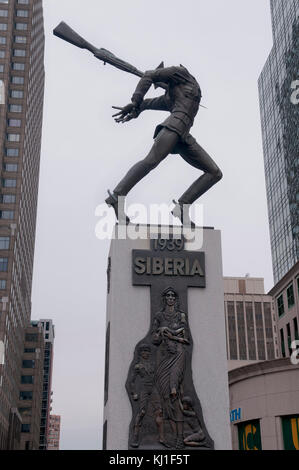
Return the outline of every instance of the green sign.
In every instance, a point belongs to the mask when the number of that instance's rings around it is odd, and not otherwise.
[[[262,450],[261,436],[260,429],[260,425],[259,420],[250,421],[238,424],[239,447],[239,450]]]
[[[292,416],[283,417],[282,420],[282,425],[284,444],[284,449],[287,450],[299,450],[299,415],[294,415]]]

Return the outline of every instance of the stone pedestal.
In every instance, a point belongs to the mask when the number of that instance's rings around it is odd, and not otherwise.
[[[107,272],[107,313],[104,430],[103,447],[109,450],[127,450],[132,412],[131,404],[126,388],[128,373],[133,361],[135,348],[148,334],[151,326],[151,287],[133,285],[132,250],[150,250],[150,237],[143,239],[112,239]],[[189,287],[186,291],[185,308],[188,312],[190,330],[193,339],[192,366],[193,383],[201,405],[204,422],[210,436],[214,442],[215,449],[231,450],[231,439],[229,417],[228,379],[225,328],[223,283],[220,232],[213,229],[197,229],[197,240],[202,240],[202,246],[197,247],[191,242],[185,244],[184,250],[204,252],[205,276],[205,287]],[[161,281],[161,287],[171,284],[172,275],[166,275]],[[167,227],[161,227],[156,230],[163,234],[163,230],[169,231]],[[185,450],[196,450],[196,448],[186,447]],[[176,283],[180,272],[176,272]],[[157,449],[162,448],[157,444]]]

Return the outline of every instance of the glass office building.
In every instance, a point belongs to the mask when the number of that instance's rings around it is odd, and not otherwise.
[[[298,161],[299,151],[298,147],[299,79],[298,65],[299,61],[299,0],[270,0],[271,9],[273,36],[273,46],[259,79],[259,89],[263,144],[266,185],[272,257],[274,280],[275,284],[287,273],[298,260],[298,238],[299,230],[298,213],[299,191]]]

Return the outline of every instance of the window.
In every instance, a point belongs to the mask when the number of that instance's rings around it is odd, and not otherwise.
[[[20,134],[13,134],[9,133],[8,135],[7,133],[7,140],[10,142],[19,142],[20,140]]]
[[[16,201],[16,196],[12,194],[6,194],[2,195],[2,197],[1,202],[5,204],[14,204]]]
[[[22,363],[22,368],[34,368],[35,366],[35,361],[33,360],[23,360]]]
[[[6,148],[5,155],[8,157],[18,157],[19,155],[19,149],[17,148]]]
[[[0,288],[1,290],[5,290],[6,288],[6,280],[2,279],[0,279]]]
[[[33,392],[31,391],[20,391],[20,400],[32,400],[33,394]]]
[[[23,98],[24,94],[22,90],[11,90],[11,92],[10,96],[13,98]]]
[[[6,44],[6,37],[2,36],[0,36],[0,44],[2,45]]]
[[[8,10],[0,10],[0,17],[8,17]]]
[[[4,166],[4,171],[11,172],[17,172],[18,168],[18,164],[16,164],[4,163],[3,168]]]
[[[11,79],[11,83],[20,85],[24,84],[24,77],[14,76],[12,76]]]
[[[284,307],[283,294],[282,294],[277,298],[277,302],[278,314],[280,318],[284,313]]]
[[[282,425],[284,445],[284,450],[299,450],[299,415],[294,415],[292,416],[286,416],[281,418],[282,420]]]
[[[0,211],[0,218],[3,219],[10,220],[14,218],[14,211]]]
[[[21,383],[24,384],[33,384],[34,382],[34,376],[30,375],[25,375],[21,376]]]
[[[15,29],[20,31],[24,31],[27,30],[27,23],[16,23],[15,25]]]
[[[29,433],[30,431],[30,424],[22,424],[21,427],[21,432],[25,433]]]
[[[240,450],[262,450],[260,426],[259,420],[254,420],[249,422],[245,422],[238,424],[239,449]]]
[[[4,64],[0,64],[0,73],[4,73]]]
[[[0,30],[2,31],[6,31],[8,29],[8,25],[5,23],[0,23]]]
[[[8,258],[0,258],[0,271],[3,272],[7,272],[8,270]]]
[[[1,236],[0,239],[0,249],[3,250],[8,250],[9,248],[9,244],[10,238],[8,237]]]
[[[17,184],[17,183],[16,179],[9,179],[7,178],[2,180],[2,185],[7,188],[15,188]]]
[[[13,70],[22,71],[26,70],[25,69],[25,64],[23,63],[14,62],[13,65]]]
[[[299,340],[298,328],[298,324],[296,316],[293,320],[294,329],[295,339],[295,340]]]
[[[28,5],[29,4],[29,0],[18,0],[18,4],[23,4]]]
[[[23,416],[21,417],[32,416],[32,408],[30,407],[21,407],[20,409],[19,407],[19,413]]]
[[[282,356],[285,357],[286,357],[285,346],[284,336],[284,332],[283,329],[280,329],[280,336],[281,346]]]
[[[16,112],[21,113],[22,111],[22,105],[11,104],[9,107],[9,111],[12,112]]]
[[[20,35],[14,37],[14,41],[17,43],[24,44],[27,42],[27,37],[25,36],[18,36]]]
[[[16,57],[25,57],[26,55],[26,50],[24,49],[14,49],[13,52],[13,56]]]
[[[28,17],[29,15],[29,14],[28,10],[17,10],[17,17]]]
[[[38,334],[34,333],[27,333],[25,336],[25,341],[32,342],[37,342],[38,340]]]
[[[35,353],[36,352],[36,348],[24,348],[24,353]]]
[[[5,50],[0,50],[0,58],[5,58]]]
[[[21,120],[19,119],[9,119],[8,122],[8,126],[13,127],[21,127]]]
[[[291,308],[295,303],[294,293],[293,284],[291,284],[287,289],[287,296],[288,308]]]

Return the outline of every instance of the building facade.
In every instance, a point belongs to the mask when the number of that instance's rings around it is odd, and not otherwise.
[[[273,39],[273,46],[259,79],[259,90],[266,186],[274,280],[275,284],[288,272],[299,259],[299,216],[298,212],[299,192],[298,157],[299,152],[298,133],[299,111],[299,78],[298,73],[299,51],[299,19],[299,0],[270,0],[272,21]]]
[[[275,360],[260,362],[235,369],[229,372],[229,381],[231,416],[232,444],[233,450],[299,450],[299,365],[293,365],[288,357]]]
[[[39,450],[47,450],[48,446],[47,439],[49,431],[50,421],[50,417],[52,398],[52,382],[53,360],[53,352],[55,332],[54,327],[52,320],[48,319],[39,319],[39,324],[43,331],[45,346],[44,362],[43,373],[43,390],[41,406],[40,439]]]
[[[275,324],[275,317],[272,302],[272,297],[264,293],[264,282],[262,278],[242,278],[224,277],[224,297],[227,347],[228,361],[259,361],[270,360],[278,357],[279,353],[277,338],[277,330]]]
[[[18,393],[21,370],[25,328],[30,325],[31,303],[31,292],[38,189],[42,120],[44,84],[44,38],[42,0],[0,0],[0,150],[1,168],[0,193],[0,350],[4,349],[0,363],[0,449],[8,448],[9,423],[15,421],[16,413],[11,420],[10,416],[17,407],[19,397]]]
[[[48,439],[48,443],[47,450],[59,450],[60,435],[61,421],[61,417],[58,415],[50,415],[49,426]]]
[[[39,450],[41,410],[43,387],[44,350],[44,338],[42,329],[37,322],[31,322],[31,326],[25,329],[25,339],[21,373],[20,381],[18,410],[22,418],[21,431],[20,450]]]
[[[269,293],[273,298],[278,335],[280,354],[281,357],[287,357],[291,356],[296,348],[292,348],[292,342],[296,340],[298,341],[298,348],[299,346],[299,262],[297,262],[289,272],[273,287]]]

